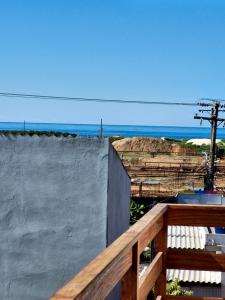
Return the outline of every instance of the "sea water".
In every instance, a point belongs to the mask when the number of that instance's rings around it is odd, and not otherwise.
[[[103,125],[103,136],[112,136],[135,137],[161,137],[179,139],[202,138],[210,138],[210,128],[204,127],[189,127],[167,126],[153,126],[131,125]],[[66,132],[70,133],[77,134],[81,136],[87,136],[91,137],[100,135],[101,129],[99,124],[71,124],[55,123],[51,123],[11,122],[0,122],[0,130],[27,130],[50,131]],[[225,128],[219,128],[218,131],[217,138],[225,139]]]

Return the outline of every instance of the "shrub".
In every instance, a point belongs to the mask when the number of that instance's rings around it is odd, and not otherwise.
[[[190,296],[194,293],[191,291],[187,291],[183,289],[182,288],[180,285],[179,280],[175,278],[174,280],[168,283],[167,282],[166,291],[167,295],[180,296]]]
[[[130,223],[133,224],[144,215],[144,205],[136,203],[134,200],[131,200],[130,205]]]

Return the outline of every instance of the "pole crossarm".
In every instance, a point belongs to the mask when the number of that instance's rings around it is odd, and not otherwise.
[[[205,120],[212,121],[212,117],[207,117],[197,116],[198,115],[194,116],[194,120],[195,119]],[[217,118],[217,122],[225,122],[225,118]]]

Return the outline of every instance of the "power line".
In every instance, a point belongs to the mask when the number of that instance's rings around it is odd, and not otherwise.
[[[115,99],[92,98],[76,97],[58,96],[46,95],[32,94],[16,93],[0,92],[0,97],[17,98],[41,100],[46,100],[65,101],[86,102],[95,102],[108,103],[129,104],[134,104],[155,105],[172,105],[191,106],[196,106],[199,104],[192,102],[176,102],[156,101],[136,100]]]
[[[221,102],[225,101],[225,99],[215,98],[216,99],[212,98],[214,99],[210,98],[201,98],[198,100],[203,101],[210,101],[215,103],[216,102]]]

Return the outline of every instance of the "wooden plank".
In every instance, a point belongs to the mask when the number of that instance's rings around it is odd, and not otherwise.
[[[168,249],[167,254],[167,268],[170,269],[176,269],[193,270],[216,271],[220,271],[225,272],[225,254],[216,254],[213,252],[209,252],[201,250],[194,250]]]
[[[143,277],[141,278],[139,286],[139,300],[146,300],[149,293],[153,287],[162,270],[163,258],[163,253],[161,252],[159,252],[153,260],[147,269]]]
[[[163,216],[160,216],[153,224],[149,224],[146,228],[142,233],[139,242],[139,255],[142,253],[145,248],[157,235],[162,229],[163,227]]]
[[[188,296],[167,296],[163,299],[168,300],[224,300],[224,298],[210,297],[204,297]]]
[[[133,246],[132,253],[132,265],[126,273],[122,279],[122,300],[137,300],[138,298],[138,288],[139,282],[138,284],[139,276],[139,262],[140,258],[138,254],[138,243],[137,243]]]
[[[139,255],[143,252],[144,248],[153,240],[161,229],[163,225],[164,215],[167,210],[167,204],[158,204],[155,206],[136,223],[132,226],[130,227],[129,231],[137,234],[137,238],[135,239],[139,241]]]
[[[166,276],[167,248],[167,235],[168,237],[167,228],[168,230],[167,221],[167,212],[166,212],[163,217],[164,218],[163,227],[163,228],[158,235],[155,241],[155,247],[156,251],[164,252],[163,253],[163,263],[162,270],[159,277],[158,278],[155,285],[155,294],[164,297],[166,293],[166,283],[167,281]]]
[[[219,206],[213,205],[202,205],[182,204],[168,204],[168,225],[173,225],[194,226],[217,227],[225,227],[225,206],[217,205]]]
[[[118,254],[114,254],[113,251],[109,251],[108,250],[106,254],[105,251],[96,258],[80,272],[51,298],[51,300],[73,300],[77,299],[82,300],[87,300],[91,299],[96,300],[100,300],[104,299],[132,265],[132,248],[129,248]]]

